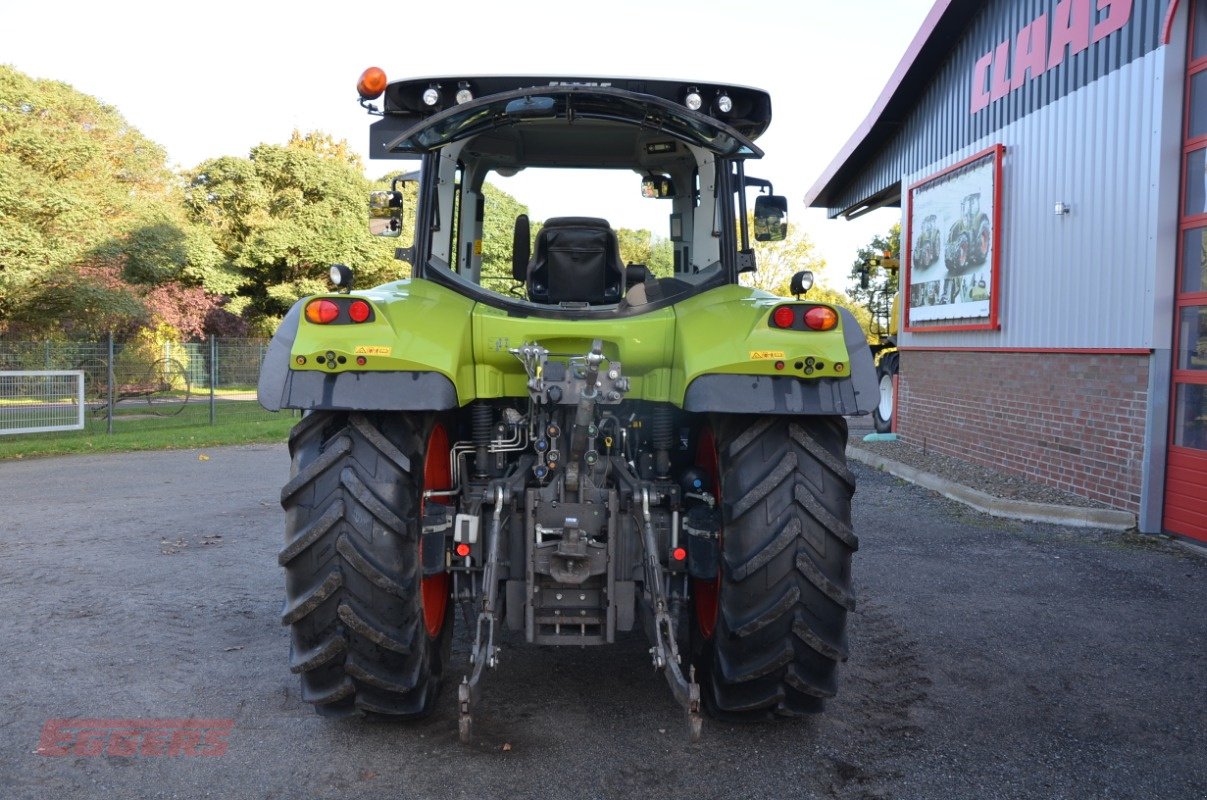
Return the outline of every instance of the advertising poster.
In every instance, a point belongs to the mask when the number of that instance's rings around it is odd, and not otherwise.
[[[954,166],[911,187],[909,197],[908,325],[910,329],[943,328],[978,329],[996,327],[996,285],[995,276],[998,233],[996,211],[1000,148],[994,148]]]

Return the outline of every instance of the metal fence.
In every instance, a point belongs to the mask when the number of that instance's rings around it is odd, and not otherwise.
[[[17,371],[0,371],[0,434],[34,433],[83,429],[85,424],[84,375],[82,371],[21,370]]]
[[[77,371],[83,374],[83,412],[86,427],[93,433],[100,429],[111,433],[132,427],[141,420],[159,426],[214,424],[221,420],[265,414],[256,401],[256,386],[261,363],[267,351],[268,340],[212,337],[203,342],[155,344],[107,340],[98,342],[25,342],[0,340],[0,372],[57,371]],[[0,397],[0,434],[7,428],[21,427],[15,408],[31,401]]]

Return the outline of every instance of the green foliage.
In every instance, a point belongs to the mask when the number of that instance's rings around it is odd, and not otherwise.
[[[899,284],[899,270],[876,266],[868,269],[868,288],[862,288],[862,272],[871,259],[882,257],[885,251],[891,252],[895,258],[901,259],[901,228],[899,223],[894,223],[885,235],[877,235],[866,245],[860,248],[853,263],[849,274],[848,293],[867,310],[874,323],[872,331],[886,331],[892,297],[897,293]]]
[[[153,321],[173,323],[159,314],[164,304],[146,301],[157,288],[173,307],[187,295],[188,304],[212,307],[218,303],[217,295],[235,291],[240,279],[227,270],[204,229],[185,220],[178,188],[166,166],[164,151],[133,128],[116,110],[59,82],[33,80],[10,67],[0,66],[0,332],[35,336],[94,335],[109,330],[130,330]],[[205,291],[188,293],[195,286]]]
[[[241,277],[246,281],[228,308],[236,309],[252,320],[279,318],[299,297],[330,288],[325,277],[331,263],[346,263],[356,271],[358,286],[371,286],[398,277],[400,264],[392,258],[396,241],[372,238],[367,229],[366,201],[371,185],[360,173],[359,159],[348,151],[347,145],[319,132],[302,135],[295,132],[287,145],[262,144],[252,149],[248,158],[225,157],[208,160],[186,174],[184,205],[190,219],[210,232],[219,260],[210,259],[209,276],[214,279]]]
[[[512,274],[512,258],[515,220],[519,215],[528,213],[528,207],[506,192],[487,182],[483,184],[484,203],[481,284],[496,291],[506,293],[515,283]],[[540,224],[530,223],[530,249]]]
[[[782,296],[788,296],[791,278],[798,271],[809,270],[819,277],[825,268],[825,261],[815,251],[813,243],[799,226],[790,226],[788,235],[784,240],[773,242],[752,242],[755,253],[757,269],[754,273],[745,273],[740,276],[740,281],[744,285],[760,289]],[[753,226],[753,215],[748,220]]]
[[[645,264],[657,277],[664,278],[671,277],[673,272],[673,245],[670,240],[656,237],[647,229],[636,230],[621,228],[616,230],[622,261],[626,264]]]

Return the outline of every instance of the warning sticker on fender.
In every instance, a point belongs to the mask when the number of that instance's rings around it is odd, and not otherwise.
[[[785,357],[784,351],[774,350],[757,350],[753,351],[750,351],[750,360],[759,360],[782,359]]]
[[[357,346],[354,351],[354,355],[365,355],[390,356],[392,352],[392,347],[386,346]]]

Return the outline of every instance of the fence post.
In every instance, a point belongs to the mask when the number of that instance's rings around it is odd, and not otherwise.
[[[107,373],[107,403],[106,407],[107,415],[107,434],[113,435],[114,396],[114,344],[112,330],[108,335],[108,354],[106,367]]]
[[[216,336],[211,333],[210,340],[210,374],[209,378],[210,398],[210,425],[216,425],[216,398],[215,394],[217,370],[217,351]]]

